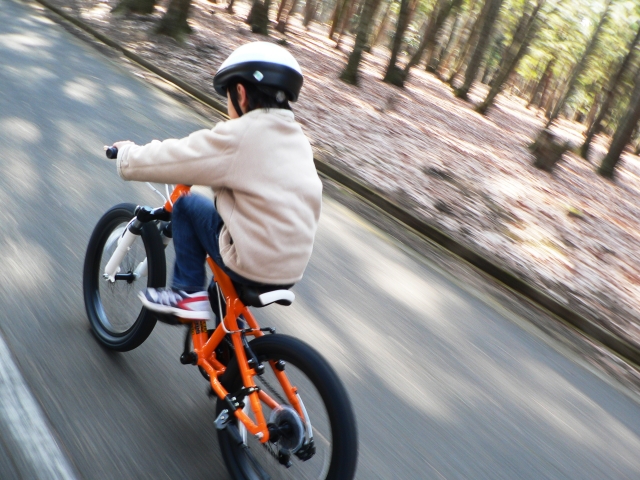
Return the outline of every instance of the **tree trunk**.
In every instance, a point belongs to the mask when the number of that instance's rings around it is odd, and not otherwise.
[[[480,78],[480,83],[486,85],[490,87],[492,86],[496,77],[498,73],[497,69],[499,67],[490,67],[485,65],[478,73],[478,77]]]
[[[337,0],[334,12],[332,17],[332,21],[331,26],[329,33],[329,38],[333,41],[336,30],[341,26],[342,19],[346,12],[350,0]],[[356,1],[352,0],[350,1]]]
[[[445,7],[436,21],[435,30],[432,37],[428,41],[425,49],[424,50],[426,55],[425,60],[425,70],[431,73],[435,72],[437,65],[434,65],[434,57],[436,50],[438,36],[441,32],[445,25],[446,21],[455,10],[459,9],[462,3],[462,0],[453,0]]]
[[[594,100],[585,119],[585,124],[588,128],[593,123],[601,105],[603,98],[603,93],[599,92],[594,95]]]
[[[462,15],[460,14],[461,21],[464,21],[463,25],[455,35],[456,35],[454,40],[450,39],[448,43],[452,43],[446,47],[444,54],[440,61],[438,68],[443,71],[448,69],[457,51],[459,54],[464,40],[466,40],[466,32],[471,32],[474,18],[474,10],[477,0],[472,0],[468,13],[462,20]]]
[[[468,63],[468,59],[473,48],[477,43],[482,22],[479,21],[482,10],[486,4],[482,4],[481,9],[477,16],[473,20],[469,35],[465,38],[464,45],[461,50],[460,54],[456,60],[453,68],[447,82],[453,87],[455,78],[460,75]]]
[[[156,5],[156,0],[122,0],[112,9],[112,13],[122,13],[126,14],[131,13],[145,14],[149,14],[153,12]]]
[[[427,67],[430,72],[436,72],[441,59],[452,39],[455,31],[459,26],[460,15],[450,14],[444,23],[439,36],[441,41],[436,40],[436,44],[434,47],[430,64],[427,64]]]
[[[276,18],[276,22],[279,22],[285,7],[287,5],[288,1],[286,0],[281,0],[280,3],[277,13]]]
[[[156,31],[156,33],[166,35],[174,38],[180,40],[186,35],[191,33],[192,29],[187,22],[188,15],[191,3],[191,0],[171,0],[165,14],[162,18]]]
[[[245,23],[250,25],[251,24],[253,20],[253,16],[256,11],[256,5],[261,0],[253,0],[252,2],[252,6],[245,20]]]
[[[286,30],[286,26],[287,26],[290,15],[294,10],[298,4],[298,0],[293,0],[291,6],[285,13],[283,17],[278,22],[276,28],[276,30],[283,34],[285,34]]]
[[[509,76],[505,82],[504,86],[509,86],[510,90],[510,94],[514,94],[515,89],[515,95],[521,98],[523,93],[526,89],[528,87],[528,83],[525,78],[516,71],[512,71]]]
[[[349,5],[349,8],[345,16],[343,16],[338,33],[338,37],[335,48],[338,49],[340,45],[344,32],[347,27],[349,22],[354,17],[355,13],[359,6],[358,0],[352,0]]]
[[[589,152],[592,140],[610,109],[617,89],[622,77],[630,65],[633,53],[640,41],[640,26],[638,32],[629,46],[627,53],[614,74],[610,79],[603,93],[604,99],[598,113],[593,122],[589,123],[585,136],[585,140],[580,149],[580,154],[583,158],[588,159]]]
[[[306,27],[315,19],[318,4],[317,0],[307,0],[305,10],[303,21],[303,26]]]
[[[411,68],[420,62],[424,53],[427,49],[432,50],[438,32],[451,11],[458,8],[463,0],[438,0],[435,5],[433,10],[425,23],[425,28],[418,48],[407,64],[404,69],[404,81],[408,75]]]
[[[534,102],[539,108],[541,101],[536,102],[537,97],[540,101],[548,85],[552,75],[552,71],[555,61],[555,57],[552,57],[547,63],[545,67],[544,71],[536,85],[531,96],[527,105],[528,109]]]
[[[531,79],[528,81],[524,81],[524,86],[521,92],[520,97],[520,98],[525,99],[528,101],[530,99],[534,89],[537,84],[537,80],[535,79]],[[535,70],[538,71],[537,67]]]
[[[418,2],[415,0],[401,0],[399,15],[398,16],[397,25],[392,44],[391,56],[383,81],[397,86],[402,87],[404,83],[404,78],[403,71],[396,65],[398,56],[404,39],[404,34],[410,22],[412,14],[416,7]]]
[[[438,44],[438,51],[434,55],[432,61],[433,71],[436,72],[442,60],[449,50],[454,41],[461,24],[462,20],[462,15],[456,15],[454,19],[451,22],[451,29],[448,33],[446,37],[443,41]]]
[[[613,179],[615,168],[625,147],[631,139],[637,124],[640,119],[640,79],[636,79],[635,84],[628,107],[614,135],[608,152],[604,158],[598,170],[599,175]]]
[[[553,83],[553,87],[548,89],[545,93],[544,102],[542,106],[545,112],[545,117],[548,119],[557,101],[561,95],[561,92],[559,92],[560,86],[565,83],[563,80],[566,76],[565,71],[568,70],[564,67],[560,74],[555,76]]]
[[[633,135],[632,142],[633,153],[636,155],[640,155],[640,131],[637,127]]]
[[[564,74],[563,76],[558,76],[554,85],[545,104],[545,118],[549,119],[553,110],[561,98],[562,94],[560,87],[563,83],[562,78],[564,78]]]
[[[566,101],[573,93],[576,87],[576,82],[578,78],[582,73],[587,65],[587,61],[594,49],[599,39],[602,28],[608,16],[609,10],[612,0],[607,0],[606,7],[594,32],[580,60],[574,66],[567,82],[559,99],[550,115],[545,127],[548,128],[557,118]]]
[[[533,154],[535,158],[533,165],[538,168],[551,173],[557,163],[568,149],[568,144],[565,142],[560,142],[556,135],[548,130],[544,130],[542,133],[529,148]]]
[[[476,77],[487,47],[491,38],[491,33],[504,0],[487,0],[478,18],[478,22],[481,22],[478,31],[478,41],[472,48],[470,59],[469,63],[466,68],[464,81],[462,86],[453,92],[458,98],[467,99],[468,93]]]
[[[505,82],[509,77],[520,60],[526,52],[538,29],[537,15],[543,5],[545,0],[539,0],[532,12],[524,14],[515,31],[512,42],[504,56],[504,59],[493,81],[490,91],[482,103],[476,107],[477,111],[484,114],[488,108],[493,104],[495,98],[502,89]]]
[[[530,78],[525,87],[523,91],[523,96],[521,97],[523,100],[527,100],[527,109],[531,105],[531,101],[534,95],[536,95],[536,90],[544,73],[549,62],[548,60],[539,59],[534,69],[536,73],[534,77]],[[544,65],[542,69],[540,68]]]
[[[254,0],[253,5],[247,18],[247,22],[250,24],[252,32],[264,35],[268,35],[269,20],[268,15],[271,3],[271,0]]]
[[[371,21],[380,3],[380,0],[365,0],[357,30],[354,47],[349,57],[348,62],[340,77],[344,81],[354,85],[358,85],[358,69],[361,59],[363,50],[367,43],[371,28]]]
[[[563,70],[559,75],[554,75],[553,68],[549,70],[549,75],[543,86],[543,88],[538,102],[537,107],[543,110],[546,118],[547,113],[550,108],[550,101],[553,97],[553,88],[550,86],[558,84],[558,78],[561,78],[564,72]],[[555,65],[555,58],[554,63]]]
[[[464,47],[459,56],[455,59],[455,63],[449,74],[448,79],[447,77],[446,82],[454,88],[454,82],[456,77],[461,74],[462,70],[466,63],[466,60],[472,47],[473,42],[467,41]],[[471,36],[467,39],[470,40]]]
[[[392,6],[395,2],[392,0],[388,2],[377,32],[373,38],[371,45],[372,47],[378,44],[381,38],[386,31],[388,26],[389,21],[391,17],[389,14]]]

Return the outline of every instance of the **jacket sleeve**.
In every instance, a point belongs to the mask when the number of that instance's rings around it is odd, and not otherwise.
[[[182,139],[155,140],[143,146],[133,145],[125,145],[118,154],[117,165],[118,174],[125,180],[146,181],[150,182],[193,185],[224,186],[226,177],[234,160],[241,138],[241,133],[227,122],[220,122],[211,130],[199,130]]]

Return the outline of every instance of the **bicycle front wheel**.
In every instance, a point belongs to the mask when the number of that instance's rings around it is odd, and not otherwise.
[[[83,280],[83,289],[86,311],[93,331],[99,341],[108,348],[119,351],[128,351],[140,345],[150,334],[156,323],[156,317],[143,307],[138,297],[138,292],[148,287],[158,288],[166,285],[166,262],[162,239],[155,223],[143,224],[142,233],[135,241],[120,264],[119,275],[114,283],[102,277],[105,267],[116,248],[118,240],[134,216],[136,205],[126,203],[115,206],[105,213],[96,226],[88,244],[84,265]]]
[[[355,419],[345,388],[332,368],[317,351],[302,341],[285,335],[275,334],[254,339],[249,345],[265,368],[265,374],[253,377],[257,386],[284,407],[285,413],[272,412],[263,402],[263,411],[268,421],[287,421],[287,415],[297,415],[289,403],[271,365],[278,361],[278,366],[283,367],[289,382],[296,388],[304,409],[306,418],[301,419],[298,427],[286,429],[292,433],[301,428],[304,435],[302,447],[290,456],[291,465],[287,467],[281,463],[279,454],[298,443],[299,438],[287,438],[286,434],[277,442],[261,443],[246,431],[242,424],[233,419],[244,440],[244,445],[237,445],[226,430],[219,430],[219,442],[223,458],[229,471],[233,478],[247,480],[270,478],[298,480],[314,479],[349,480],[354,477],[357,463],[357,431]],[[237,362],[232,361],[221,380],[230,392],[237,392],[242,386]],[[226,406],[225,401],[218,400],[217,409],[218,415]],[[244,411],[253,419],[253,414],[248,406]]]

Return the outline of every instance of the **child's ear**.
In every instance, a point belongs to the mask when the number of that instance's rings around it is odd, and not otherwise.
[[[238,83],[237,86],[238,98],[238,102],[240,106],[243,111],[243,113],[246,113],[249,105],[247,94],[245,87],[242,84]]]

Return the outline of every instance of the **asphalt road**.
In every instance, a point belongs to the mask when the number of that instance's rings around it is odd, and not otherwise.
[[[158,203],[144,185],[121,182],[113,164],[103,159],[102,145],[125,138],[140,142],[183,135],[211,124],[87,46],[29,6],[6,0],[0,2],[0,329],[55,441],[79,478],[226,479],[213,426],[214,404],[205,394],[206,385],[196,370],[179,364],[181,330],[160,324],[144,345],[126,355],[106,351],[92,338],[83,307],[81,284],[84,251],[93,226],[104,211],[118,202]],[[489,299],[481,298],[372,227],[332,199],[326,198],[314,255],[304,279],[294,289],[298,298],[292,307],[270,307],[258,313],[264,323],[304,339],[324,353],[345,381],[356,410],[360,436],[359,479],[627,479],[640,478],[640,404],[588,371],[577,360]],[[0,428],[0,477],[26,476],[13,455],[16,447]]]

